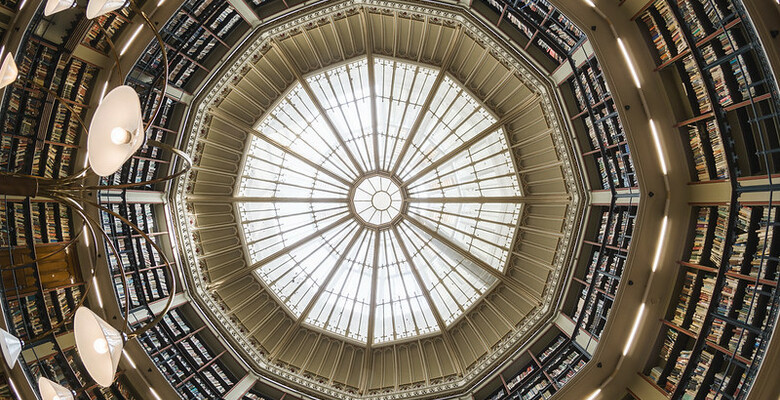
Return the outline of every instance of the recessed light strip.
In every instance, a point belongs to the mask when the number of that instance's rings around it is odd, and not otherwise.
[[[101,295],[96,277],[93,273],[93,286],[95,291],[95,295],[96,295],[98,300],[98,304],[101,309],[103,308],[102,296]]]
[[[108,84],[108,77],[104,83],[99,100],[99,104],[103,102],[102,101],[105,96],[107,90]]]
[[[603,389],[599,388],[593,392],[590,396],[588,396],[586,400],[594,400],[601,392],[602,390]]]
[[[138,368],[136,366],[136,365],[129,355],[126,351],[126,349],[124,349],[121,351],[129,365],[134,369]]]
[[[667,176],[668,172],[667,167],[665,160],[664,153],[662,149],[658,132],[655,124],[652,118],[649,121],[652,135],[661,166],[662,173]]]
[[[119,53],[120,56],[124,55],[124,54],[128,49],[133,42],[137,37],[142,29],[144,25],[139,25],[125,44]]]
[[[642,303],[637,313],[631,332],[623,350],[623,355],[626,356],[629,352],[635,340],[637,332],[642,320],[645,309],[645,303]]]
[[[22,397],[18,391],[13,380],[9,378],[8,381],[9,385],[16,396],[17,399],[22,399]]]
[[[651,271],[654,272],[657,270],[659,264],[662,251],[664,247],[664,244],[667,232],[668,222],[668,216],[664,216],[662,223],[661,231],[660,231],[656,249],[654,259],[651,267]]]
[[[635,84],[638,89],[641,89],[640,81],[635,68],[632,62],[627,49],[621,38],[617,37],[617,41],[622,53],[626,63],[628,66]]]

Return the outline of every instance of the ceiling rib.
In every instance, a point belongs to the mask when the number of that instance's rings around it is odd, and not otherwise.
[[[399,233],[396,225],[392,229],[396,240],[401,250],[409,265],[413,275],[424,296],[433,315],[436,320],[443,337],[447,349],[452,359],[455,360],[455,364],[458,369],[459,374],[464,374],[464,368],[461,359],[455,351],[456,346],[446,325],[443,319],[431,297],[430,293],[427,289],[417,267]]]
[[[520,295],[526,298],[529,304],[536,305],[542,304],[540,300],[526,289],[522,284],[516,281],[512,277],[498,271],[468,251],[465,250],[437,232],[422,224],[414,218],[410,218],[405,216],[405,220],[410,222],[415,226],[457,252],[462,256],[490,274],[502,283],[516,292]]]
[[[460,26],[455,34],[456,37],[451,41],[447,50],[438,74],[425,101],[419,110],[429,110],[432,103],[441,84],[446,76],[446,72],[452,61],[455,52],[456,44],[460,42],[462,38],[462,30]],[[400,151],[390,172],[394,176],[400,167],[401,163],[424,119],[426,112],[421,111],[414,122]]]
[[[242,121],[240,121],[237,125],[235,120],[231,116],[222,114],[226,111],[219,109],[211,109],[209,114],[241,130],[243,130],[265,141],[275,147],[295,157],[306,164],[329,176],[330,177],[337,180],[348,187],[352,185],[352,182],[351,182],[321,166],[321,165],[313,162],[306,157],[279,143],[258,131],[251,125]]]
[[[322,116],[323,120],[328,126],[358,172],[358,175],[362,175],[365,172],[362,168],[360,164],[344,141],[335,125],[328,115],[323,105],[320,103],[311,87],[305,79],[291,58],[276,39],[271,39],[272,47],[279,55],[281,59],[289,69],[295,76],[301,86],[317,109],[318,113]]]
[[[368,321],[368,332],[362,372],[360,383],[360,387],[363,391],[367,390],[368,375],[373,359],[371,348],[373,348],[375,323],[374,323],[376,303],[376,295],[378,283],[378,271],[380,244],[380,234],[378,230],[375,233],[375,242],[373,263],[371,287],[371,297]]]
[[[372,129],[373,131],[372,136],[373,140],[375,168],[378,172],[380,168],[379,137],[378,128],[377,107],[375,81],[374,49],[373,34],[370,21],[366,14],[367,12],[365,8],[361,8],[361,19],[364,26],[364,38],[367,61],[367,66],[369,86],[369,94],[371,106]]]
[[[276,362],[280,352],[285,349],[294,336],[296,332],[307,316],[334,276],[342,262],[346,259],[350,251],[365,229],[361,226],[351,239],[342,255],[340,256],[335,265],[329,272],[313,296],[296,320],[294,325],[289,329],[287,334],[283,340],[278,343],[270,353],[271,362]]]
[[[343,217],[323,228],[318,230],[307,236],[259,261],[241,268],[238,268],[231,272],[226,276],[216,281],[212,281],[208,284],[210,289],[215,289],[224,284],[235,279],[239,279],[244,276],[250,275],[255,269],[280,256],[285,253],[290,251],[304,244],[319,235],[330,230],[343,223],[348,221],[354,217],[348,214]]]
[[[407,179],[403,182],[402,187],[406,187],[411,183],[433,170],[434,170],[447,161],[461,152],[477,143],[506,124],[521,116],[524,112],[535,109],[531,107],[538,99],[539,95],[535,93],[528,97],[514,108],[508,112],[498,120],[476,135],[472,138],[464,142],[455,149],[436,160],[432,162],[412,177]]]
[[[467,197],[445,198],[405,198],[405,201],[412,203],[491,203],[514,204],[567,204],[571,202],[570,196],[564,194],[560,195],[542,195],[520,196],[496,197]]]
[[[252,128],[251,133],[272,145],[284,151],[302,161],[306,164],[329,176],[330,177],[337,180],[348,187],[353,183],[349,181],[325,168],[320,164],[313,162],[306,157],[290,149],[271,139],[264,134]]]
[[[348,201],[347,197],[341,198],[302,198],[280,197],[263,197],[225,196],[203,195],[193,194],[195,195],[187,195],[186,200],[190,202],[205,204],[245,203],[252,202],[271,202],[294,203],[347,203]]]

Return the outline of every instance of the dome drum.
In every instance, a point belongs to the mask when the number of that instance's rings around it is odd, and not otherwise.
[[[245,47],[214,74],[213,85],[194,100],[188,148],[199,167],[176,187],[176,218],[183,229],[188,278],[202,307],[215,318],[258,373],[274,375],[291,384],[336,398],[371,398],[442,395],[476,379],[531,334],[551,315],[572,249],[568,244],[576,237],[585,199],[566,133],[556,112],[550,84],[533,70],[519,54],[510,53],[458,11],[369,0],[343,2],[305,11],[314,16],[286,19],[275,26],[253,34]]]

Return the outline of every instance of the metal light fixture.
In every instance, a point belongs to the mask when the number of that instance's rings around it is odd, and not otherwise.
[[[11,53],[8,53],[0,66],[0,88],[6,87],[12,83],[17,80],[18,74],[18,69],[16,64]]]
[[[47,0],[44,10],[44,15],[47,16],[63,11],[76,5],[76,0]]]
[[[0,171],[0,195],[12,195],[30,198],[41,196],[46,197],[67,207],[84,221],[84,225],[72,241],[55,252],[40,258],[1,269],[11,269],[37,262],[67,249],[85,236],[88,241],[92,264],[96,263],[100,246],[99,237],[104,240],[111,253],[117,256],[118,267],[126,298],[130,298],[124,265],[117,249],[99,222],[86,211],[90,207],[112,215],[149,243],[162,259],[169,281],[169,294],[165,307],[150,322],[134,331],[129,331],[129,300],[125,301],[123,326],[118,330],[82,304],[94,281],[95,268],[72,315],[65,315],[61,322],[30,340],[33,342],[54,332],[73,318],[76,346],[88,373],[102,387],[110,386],[114,379],[124,344],[157,325],[165,316],[171,307],[176,289],[175,269],[167,257],[149,235],[133,223],[112,210],[98,204],[91,195],[99,190],[125,189],[150,185],[174,179],[188,171],[192,164],[188,156],[176,148],[147,138],[146,133],[162,107],[160,101],[144,126],[139,96],[132,87],[121,85],[111,90],[97,107],[88,130],[76,111],[54,91],[23,77],[21,81],[45,92],[70,111],[87,135],[88,167],[65,178],[47,178]],[[181,158],[184,165],[179,171],[161,178],[110,185],[90,185],[85,182],[94,174],[103,177],[113,174],[144,144],[166,150]],[[20,339],[0,328],[0,349],[9,367],[14,367],[23,347]],[[166,92],[169,75],[166,46],[159,32],[145,13],[131,0],[129,4],[151,30],[159,44],[164,68],[164,78],[161,93]],[[45,400],[62,400],[74,398],[73,392],[61,385],[43,377],[39,381],[39,390]],[[85,14],[91,19],[124,7],[127,0],[89,0]],[[13,55],[8,53],[0,66],[0,89],[18,80],[18,71]],[[75,0],[48,0],[43,13],[50,15],[75,6]],[[110,38],[106,35],[120,75],[119,56]]]
[[[0,329],[0,350],[2,353],[4,359],[9,368],[13,368],[15,365],[22,350],[22,344],[21,340],[3,329]]]
[[[94,172],[101,176],[107,176],[116,172],[143,144],[144,138],[141,105],[137,94],[131,86],[119,86],[107,94],[97,108],[90,125],[87,147],[89,162]]]
[[[125,0],[90,0],[87,5],[86,14],[87,18],[92,19],[96,18],[107,13],[120,9],[124,7],[127,1]]]
[[[74,396],[73,392],[67,388],[51,380],[41,376],[38,381],[38,385],[39,391],[43,400],[73,400]]]
[[[121,357],[124,344],[124,338],[121,332],[113,327],[90,310],[82,306],[76,312],[74,320],[74,335],[78,352],[87,371],[98,384],[105,387],[112,384]]]

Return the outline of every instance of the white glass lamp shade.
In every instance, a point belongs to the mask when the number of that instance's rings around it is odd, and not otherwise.
[[[40,377],[38,381],[38,387],[42,400],[74,400],[73,392],[67,388],[59,384],[44,377]]]
[[[126,3],[126,0],[89,0],[87,5],[86,14],[87,18],[92,19],[113,11],[117,10],[124,7]]]
[[[100,176],[108,176],[119,170],[124,163],[140,148],[144,141],[143,126],[140,101],[138,95],[132,87],[124,85],[110,91],[97,108],[90,124],[87,147],[89,162],[93,170]]]
[[[0,349],[5,360],[9,368],[13,368],[17,361],[22,350],[22,345],[21,340],[3,329],[0,329]]]
[[[17,79],[18,73],[18,69],[12,54],[9,51],[6,55],[0,67],[0,88],[6,87],[12,83]]]
[[[75,0],[47,0],[44,10],[44,15],[47,16],[63,11],[74,6],[76,2]]]
[[[77,350],[88,373],[100,386],[107,387],[112,384],[124,346],[122,334],[86,307],[81,307],[76,310],[74,321],[74,333]]]

